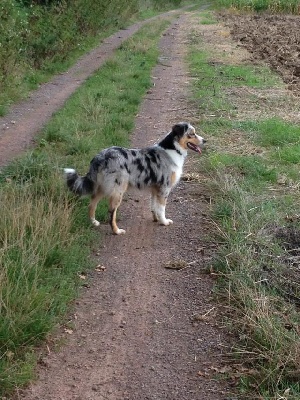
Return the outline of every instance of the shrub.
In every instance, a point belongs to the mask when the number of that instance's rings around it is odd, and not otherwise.
[[[0,91],[2,91],[4,86],[10,84],[11,78],[11,72],[19,70],[22,63],[24,52],[24,39],[28,31],[27,14],[19,7],[18,7],[14,0],[2,0],[0,8]]]

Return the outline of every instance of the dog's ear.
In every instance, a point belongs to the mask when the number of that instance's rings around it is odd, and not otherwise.
[[[174,125],[172,129],[172,132],[176,137],[181,138],[188,129],[188,124],[186,123],[179,123],[175,125]]]

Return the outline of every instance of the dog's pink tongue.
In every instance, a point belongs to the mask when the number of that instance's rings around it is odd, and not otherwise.
[[[202,153],[201,147],[196,145],[192,143],[187,142],[189,143],[187,143],[188,148],[200,154]]]
[[[202,151],[202,150],[198,145],[195,150],[195,151],[201,155]]]

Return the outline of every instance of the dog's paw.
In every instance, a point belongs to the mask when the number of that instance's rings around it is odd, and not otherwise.
[[[165,219],[165,220],[161,222],[162,225],[167,226],[173,224],[173,220],[169,219]]]
[[[100,224],[100,222],[95,219],[94,219],[92,220],[91,221],[93,226],[98,227]]]
[[[117,235],[125,234],[127,232],[123,229],[117,229],[114,233]]]

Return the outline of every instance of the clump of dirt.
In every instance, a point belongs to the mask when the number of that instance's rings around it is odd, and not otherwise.
[[[253,61],[258,60],[263,60],[282,76],[283,80],[289,85],[289,89],[293,90],[294,94],[299,96],[300,82],[300,16],[259,14],[243,15],[236,14],[232,19],[232,14],[226,13],[218,14],[230,29],[232,37],[236,40],[252,54]]]

